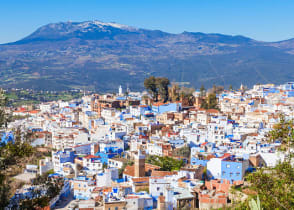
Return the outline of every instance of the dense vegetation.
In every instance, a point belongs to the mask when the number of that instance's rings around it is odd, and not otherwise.
[[[15,202],[12,208],[18,207],[21,209],[36,209],[45,207],[49,205],[50,200],[59,194],[62,188],[64,183],[63,178],[50,178],[49,175],[54,171],[48,171],[48,172],[42,175],[42,176],[38,175],[35,179],[32,180],[32,184],[37,187],[31,190],[31,191],[34,196],[32,199],[25,199]],[[40,192],[43,190],[47,191],[45,195]]]
[[[24,157],[32,155],[32,148],[27,141],[29,134],[27,135],[22,134],[18,129],[15,133],[15,138],[14,142],[9,142],[5,144],[1,142],[0,145],[0,202],[0,209],[4,209],[4,207],[8,204],[9,198],[9,188],[10,190],[9,183],[10,181],[7,175],[7,170],[9,167],[14,165],[20,160]],[[7,124],[10,120],[10,114],[4,109],[7,103],[7,99],[2,90],[1,89],[0,96],[0,129],[5,131]]]
[[[251,192],[250,198],[251,197],[255,198],[257,194],[260,200],[260,204],[263,209],[293,209],[294,205],[294,177],[293,154],[292,150],[294,141],[293,124],[292,120],[286,120],[284,116],[280,115],[280,122],[274,126],[274,128],[269,134],[269,141],[280,140],[282,144],[281,150],[287,154],[286,158],[284,162],[280,163],[274,168],[264,168],[260,169],[253,173],[249,174],[246,178],[249,184],[249,192]],[[240,208],[245,209],[249,209],[249,199],[244,203],[237,206]]]
[[[181,160],[177,160],[171,157],[165,156],[164,157],[156,156],[155,156],[152,155],[147,157],[146,162],[151,164],[156,165],[161,167],[161,170],[166,171],[170,171],[179,170],[184,164],[185,163]]]
[[[208,109],[217,109],[218,107],[218,101],[215,93],[210,93],[205,99],[201,105],[201,108]]]
[[[191,151],[189,146],[185,146],[174,150],[173,152],[173,156],[180,156],[188,158],[190,158],[190,155]]]
[[[60,100],[67,101],[80,98],[83,94],[79,91],[43,91],[23,90],[6,90],[5,94],[7,98],[7,106],[12,106],[16,107],[22,105],[31,105],[38,104],[42,102],[55,101]]]
[[[165,102],[167,101],[169,96],[168,87],[170,83],[169,78],[159,77],[150,76],[150,77],[145,79],[144,84],[144,86],[152,96],[154,101],[158,101],[158,97],[159,95],[162,99],[164,103]]]
[[[4,207],[8,205],[10,199],[13,194],[15,189],[22,187],[23,183],[16,182],[12,177],[22,172],[25,166],[30,161],[35,161],[43,157],[42,153],[38,152],[30,145],[32,133],[28,132],[24,132],[17,128],[13,132],[14,136],[13,140],[6,143],[2,142],[0,144],[0,209],[4,209]],[[55,195],[58,190],[56,190],[56,183],[51,181],[49,182],[43,180],[40,182],[43,186],[48,185],[48,194],[47,198],[35,198],[31,200],[26,200],[22,203],[15,204],[21,208],[19,209],[33,209],[38,206],[42,206],[49,203],[48,197]],[[0,93],[0,124],[1,134],[6,131],[6,127],[7,123],[11,120],[11,115],[4,109],[8,101],[2,90]],[[39,178],[37,176],[37,181]]]
[[[274,125],[274,129],[273,130],[269,132],[270,141],[272,142],[277,141],[277,140],[281,142],[282,145],[280,149],[283,151],[288,151],[286,152],[290,155],[294,155],[290,153],[290,148],[293,148],[294,144],[294,135],[293,120],[286,120],[284,115],[280,115],[280,121],[278,124]]]

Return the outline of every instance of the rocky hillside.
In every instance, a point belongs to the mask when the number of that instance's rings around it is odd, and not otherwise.
[[[96,89],[102,91],[115,91],[120,84],[127,85],[132,89],[143,89],[142,81],[150,75],[169,77],[172,82],[184,82],[196,88],[203,84],[207,87],[214,84],[227,86],[231,84],[236,87],[242,83],[250,86],[257,83],[280,83],[288,81],[294,81],[294,75],[292,70],[294,66],[294,40],[289,40],[273,43],[256,41],[247,37],[216,34],[211,34],[184,32],[180,34],[173,34],[155,30],[149,30],[131,27],[115,23],[105,23],[97,21],[88,21],[84,22],[65,22],[50,24],[41,27],[25,38],[16,42],[0,45],[0,73],[1,77],[0,86],[5,87],[20,87],[38,89],[51,89],[56,90],[78,88]]]

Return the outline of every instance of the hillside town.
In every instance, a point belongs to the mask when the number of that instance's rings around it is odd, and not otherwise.
[[[7,208],[11,209],[21,201],[48,194],[51,187],[44,187],[41,180],[37,185],[33,180],[46,174],[55,180],[49,183],[58,183],[59,188],[57,192],[53,193],[45,209],[99,209],[103,210],[170,209],[213,209],[229,207],[248,198],[248,193],[242,191],[248,184],[245,177],[261,168],[271,168],[284,161],[289,155],[290,151],[280,151],[281,143],[278,139],[268,140],[268,134],[280,120],[289,120],[294,118],[294,83],[290,82],[282,85],[264,84],[254,85],[252,89],[248,89],[242,85],[237,89],[215,91],[216,104],[210,107],[209,91],[201,90],[193,91],[189,97],[179,96],[180,97],[164,96],[160,93],[154,97],[150,91],[134,92],[123,86],[119,87],[117,93],[84,95],[82,98],[69,101],[53,101],[32,106],[24,105],[13,109],[12,114],[16,120],[9,122],[1,138],[1,146],[16,141],[15,129],[25,132],[30,132],[30,145],[37,150],[49,154],[36,161],[27,162],[24,168],[15,178],[24,182],[14,193]],[[37,189],[40,194],[33,193]]]

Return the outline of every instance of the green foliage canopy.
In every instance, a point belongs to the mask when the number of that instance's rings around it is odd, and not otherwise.
[[[146,160],[146,162],[154,165],[160,166],[163,171],[170,171],[179,170],[184,164],[185,163],[181,160],[178,160],[174,159],[171,157],[166,156],[162,157],[158,156],[148,156]]]

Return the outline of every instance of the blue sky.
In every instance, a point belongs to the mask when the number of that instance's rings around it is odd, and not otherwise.
[[[75,21],[98,20],[108,22],[115,22],[142,28],[155,29],[159,29],[167,32],[178,33],[185,31],[212,33],[219,33],[235,35],[244,35],[258,40],[267,41],[275,41],[294,38],[294,0],[37,0],[0,0],[0,43],[12,42],[27,36],[39,27],[48,23],[64,21]]]

